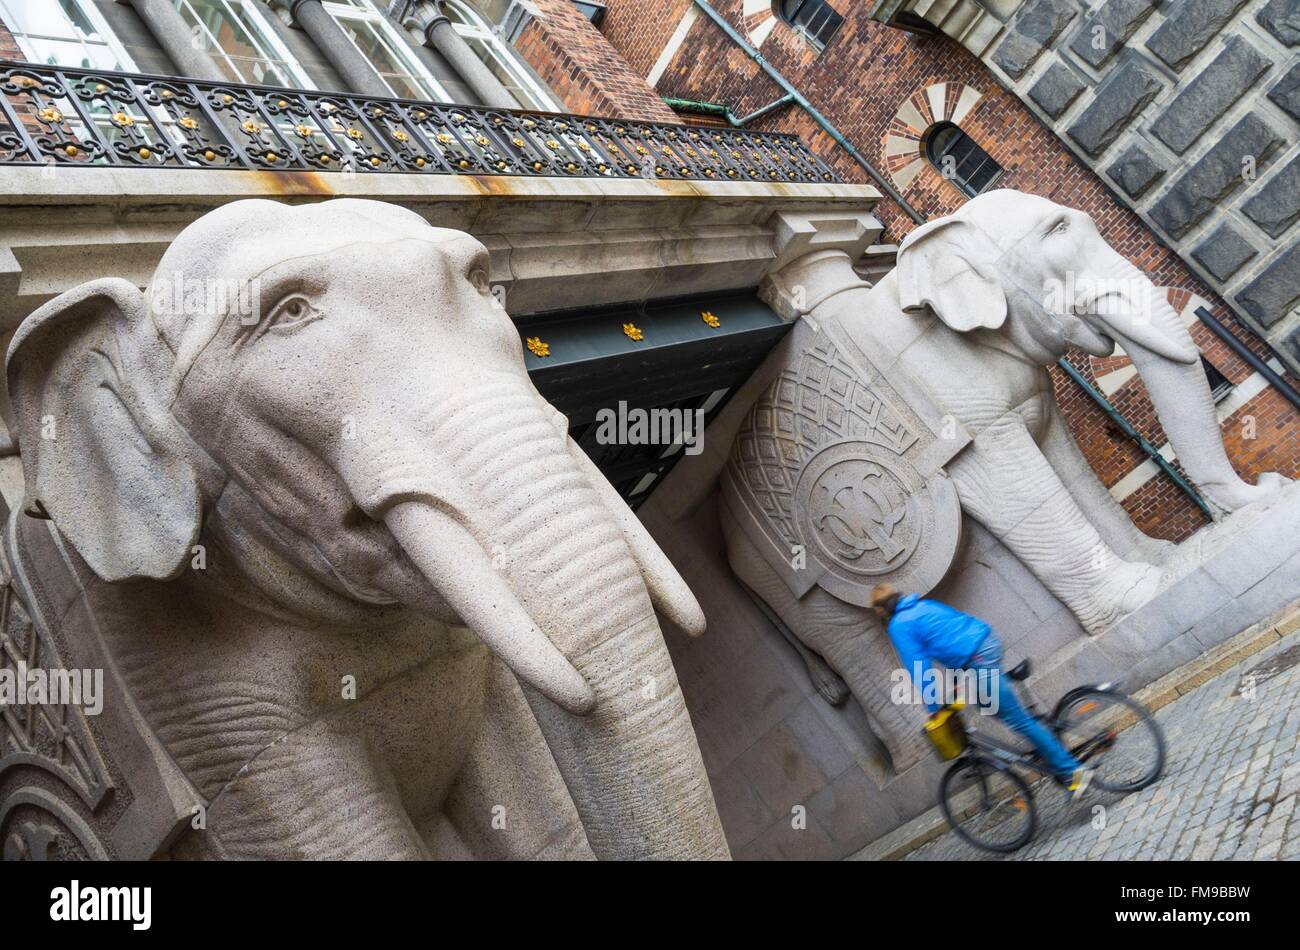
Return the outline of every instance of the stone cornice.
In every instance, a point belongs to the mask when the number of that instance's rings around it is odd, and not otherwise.
[[[784,255],[780,222],[811,216],[862,221],[880,196],[871,186],[848,184],[774,184],[669,180],[583,179],[183,170],[157,170],[59,167],[52,178],[43,168],[0,167],[0,251],[0,288],[11,290],[0,298],[0,330],[11,328],[36,307],[85,280],[113,272],[144,286],[169,242],[186,224],[215,207],[246,197],[308,202],[343,196],[391,201],[418,211],[435,225],[465,230],[482,240],[491,252],[491,281],[505,287],[509,312],[517,314],[757,287]],[[862,239],[862,230],[850,227],[849,242]]]

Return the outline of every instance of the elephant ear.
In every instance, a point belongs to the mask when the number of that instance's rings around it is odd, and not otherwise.
[[[990,239],[973,224],[952,215],[925,224],[908,234],[899,249],[897,261],[900,304],[905,312],[918,312],[928,306],[949,327],[962,332],[980,328],[996,329],[1004,323],[1007,313],[1007,298],[993,262],[998,250]]]
[[[202,510],[196,470],[186,450],[187,440],[169,412],[159,384],[165,378],[163,344],[148,325],[144,294],[126,281],[114,278],[89,282],[54,299],[28,317],[16,332],[7,358],[7,379],[23,461],[27,512],[49,517],[98,577],[106,581],[173,577],[180,572],[198,536]]]

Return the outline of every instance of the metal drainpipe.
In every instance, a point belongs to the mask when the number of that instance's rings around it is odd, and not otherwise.
[[[923,224],[926,219],[861,155],[853,144],[824,116],[774,67],[767,61],[705,0],[694,0],[695,4],[750,58],[801,108],[821,127],[848,156],[858,163],[889,198],[893,201],[917,224]]]
[[[1214,520],[1213,513],[1196,490],[1149,441],[1144,438],[1106,398],[1082,376],[1076,368],[1062,357],[1058,363],[1065,371],[1099,406],[1112,421],[1116,423],[1127,436],[1137,443],[1143,451],[1202,511],[1209,519]]]
[[[1257,372],[1296,408],[1300,410],[1300,393],[1266,363],[1247,348],[1212,314],[1206,308],[1198,308],[1196,312],[1199,318],[1241,358]]]
[[[691,112],[725,118],[732,127],[739,128],[795,100],[787,94],[771,102],[742,117],[736,117],[730,107],[722,104],[669,97],[663,97],[663,101],[674,111]]]

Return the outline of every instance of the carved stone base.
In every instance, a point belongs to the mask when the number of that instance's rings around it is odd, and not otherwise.
[[[1132,690],[1147,684],[1290,604],[1300,595],[1300,483],[1295,482],[1271,503],[1245,508],[1187,540],[1166,566],[1170,576],[1162,593],[1098,637],[1064,647],[1045,659],[1035,675],[1035,689],[1048,697],[1082,681],[1113,680]]]

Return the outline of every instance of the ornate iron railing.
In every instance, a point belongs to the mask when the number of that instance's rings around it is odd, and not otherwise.
[[[309,91],[0,61],[0,164],[95,165],[126,167],[323,171],[349,173],[395,173],[806,182],[840,181],[795,135],[462,106],[340,93]]]

